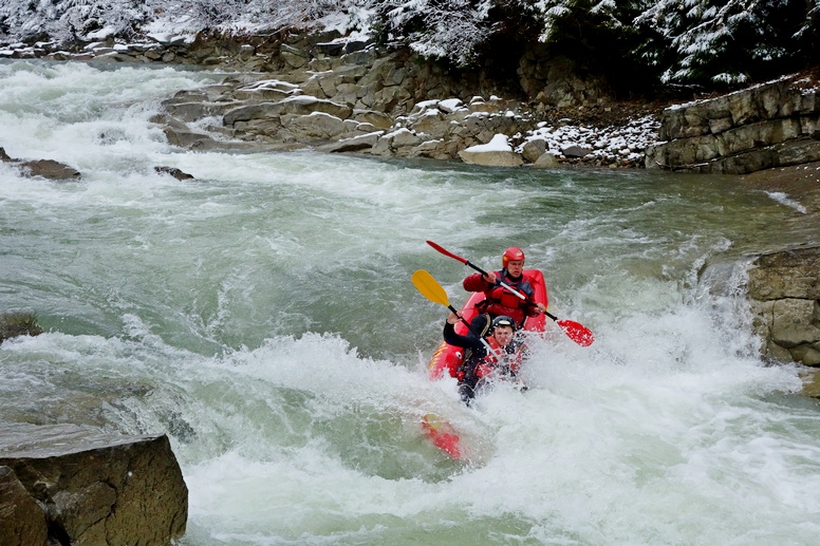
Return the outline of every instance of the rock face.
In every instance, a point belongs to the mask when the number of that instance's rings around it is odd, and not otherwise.
[[[23,545],[40,546],[45,544],[48,534],[48,523],[44,509],[32,498],[20,482],[12,469],[5,466],[0,466],[0,545]]]
[[[752,264],[749,274],[748,291],[756,317],[756,327],[765,340],[764,352],[768,357],[782,361],[797,361],[810,366],[820,366],[820,246],[805,246],[760,255]]]
[[[764,169],[805,163],[820,160],[820,102],[817,98],[817,90],[806,81],[787,78],[715,98],[666,109],[662,115],[659,139],[666,142],[649,147],[646,152],[646,167],[711,173],[744,174]]]
[[[291,64],[285,71],[242,75],[203,89],[182,92],[163,102],[166,114],[154,120],[163,124],[170,143],[193,149],[204,149],[240,147],[285,150],[309,147],[328,152],[349,152],[368,153],[383,157],[426,157],[438,159],[457,159],[459,151],[489,142],[495,134],[513,135],[525,133],[534,124],[524,116],[511,113],[519,103],[492,96],[488,98],[472,97],[466,102],[452,95],[459,92],[459,84],[436,70],[435,65],[409,62],[406,52],[383,52],[370,48],[333,57],[317,49],[299,50],[295,46],[281,50]],[[301,51],[299,67],[293,66],[295,51]],[[196,122],[198,129],[190,128]]]
[[[91,546],[146,545],[165,545],[184,534],[187,521],[187,489],[166,435],[126,437],[100,433],[95,429],[66,425],[36,426],[24,424],[1,424],[0,430],[0,536],[2,544],[43,545],[43,518],[47,520],[50,539],[59,543]],[[10,514],[26,514],[10,527],[5,526],[3,518]],[[5,541],[5,534],[10,534],[10,541]]]

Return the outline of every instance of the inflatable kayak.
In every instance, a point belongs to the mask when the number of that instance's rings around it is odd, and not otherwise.
[[[449,344],[442,340],[433,354],[428,366],[428,371],[430,379],[439,379],[445,372],[452,377],[456,376],[457,370],[463,359],[463,349]],[[540,270],[531,269],[523,271],[535,293],[533,298],[535,303],[543,303],[546,307],[548,303],[547,292],[543,274]],[[461,310],[462,317],[469,323],[478,313],[476,305],[485,299],[484,292],[473,292]],[[523,329],[527,331],[538,332],[544,332],[546,328],[546,315],[540,314],[534,317],[527,317]],[[455,327],[455,331],[461,335],[467,335],[468,331],[466,324],[459,322]]]

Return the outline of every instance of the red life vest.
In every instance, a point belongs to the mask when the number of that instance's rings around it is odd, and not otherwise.
[[[520,348],[516,347],[512,353],[508,353],[506,348],[500,346],[494,337],[490,336],[486,340],[490,348],[490,350],[481,362],[477,364],[476,373],[477,377],[485,377],[498,367],[507,368],[513,375],[517,373],[521,365],[522,355]]]
[[[526,316],[530,315],[533,308],[532,304],[534,292],[524,273],[516,281],[506,275],[506,269],[495,273],[496,277],[527,297],[526,301],[520,298],[509,290],[500,285],[491,286],[489,290],[485,291],[485,302],[482,303],[484,311],[494,316],[503,315],[511,316],[521,327]]]

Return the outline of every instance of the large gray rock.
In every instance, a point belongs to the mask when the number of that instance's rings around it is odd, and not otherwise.
[[[345,132],[345,126],[343,120],[330,114],[322,112],[316,112],[306,115],[286,114],[280,117],[280,121],[283,127],[292,135],[297,139],[303,142],[309,142],[315,140],[328,140]]]
[[[6,466],[0,466],[0,545],[17,546],[45,546],[48,534],[48,523],[44,509],[26,490],[17,478],[13,470]]]
[[[11,468],[27,492],[45,509],[50,526],[59,539],[75,545],[94,546],[145,545],[167,545],[184,534],[187,520],[188,502],[187,489],[178,464],[171,450],[167,436],[120,436],[103,433],[96,429],[71,425],[36,426],[25,424],[0,424],[0,465]]]
[[[508,143],[506,135],[495,135],[489,143],[482,145],[473,146],[459,152],[459,157],[466,163],[487,166],[499,166],[504,167],[521,166],[524,162],[520,154],[514,152]]]
[[[525,160],[530,163],[535,163],[546,151],[546,140],[542,138],[538,138],[527,141],[522,148],[522,155]]]
[[[804,246],[762,254],[754,259],[749,270],[748,292],[756,318],[756,329],[764,338],[764,353],[775,360],[797,361],[807,365],[820,366],[820,246]]]

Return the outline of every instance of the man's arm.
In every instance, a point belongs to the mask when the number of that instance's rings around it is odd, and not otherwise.
[[[445,324],[443,334],[444,340],[449,344],[464,348],[471,348],[475,349],[484,347],[484,342],[483,335],[488,329],[489,316],[485,315],[479,315],[473,318],[469,326],[469,332],[467,336],[463,336],[455,332],[455,321],[460,320],[455,314],[451,314]]]
[[[492,284],[486,281],[480,273],[476,273],[469,276],[464,279],[462,284],[464,289],[471,292],[483,292],[491,288]]]

